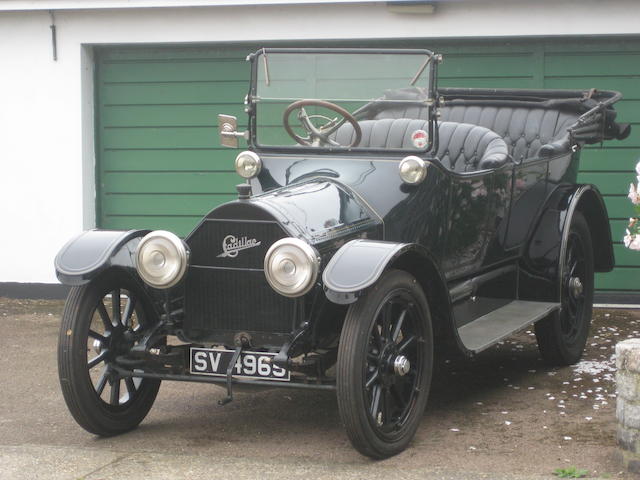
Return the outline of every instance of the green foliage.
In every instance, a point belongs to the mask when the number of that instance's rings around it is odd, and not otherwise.
[[[588,471],[583,469],[578,469],[574,466],[564,468],[559,468],[555,469],[553,473],[557,476],[561,478],[582,478],[587,476]]]

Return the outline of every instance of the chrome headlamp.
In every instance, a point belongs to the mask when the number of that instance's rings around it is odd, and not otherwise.
[[[136,253],[136,270],[144,282],[153,287],[163,289],[176,285],[183,277],[186,271],[188,263],[188,252],[185,245],[179,237],[170,232],[159,230],[147,234],[138,245]]]
[[[419,157],[415,156],[407,156],[399,163],[399,173],[402,180],[408,184],[419,184],[426,178],[428,163]]]
[[[275,242],[267,251],[264,262],[264,271],[268,282],[275,291],[287,297],[297,297],[305,294],[314,286],[319,270],[320,258],[316,250],[305,242],[299,239],[288,237]]]
[[[235,170],[242,178],[249,179],[254,177],[259,174],[262,166],[262,162],[259,156],[255,153],[251,151],[244,151],[237,155],[235,162]]]

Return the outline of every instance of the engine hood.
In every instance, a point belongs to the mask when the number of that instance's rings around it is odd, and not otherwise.
[[[382,221],[361,197],[345,186],[327,179],[315,179],[283,187],[254,197],[250,202],[271,212],[292,235],[302,237],[311,244],[317,244],[355,234],[369,238],[382,238]]]

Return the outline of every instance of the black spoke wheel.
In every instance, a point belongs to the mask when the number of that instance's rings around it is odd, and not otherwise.
[[[584,217],[580,212],[576,212],[573,216],[564,248],[564,255],[561,261],[559,276],[561,303],[561,310],[538,322],[535,326],[539,349],[544,360],[548,363],[554,365],[568,365],[573,364],[580,360],[585,347],[591,322],[592,312],[594,280],[594,270],[593,249],[589,227]]]
[[[70,411],[77,423],[91,433],[106,436],[118,434],[135,428],[144,418],[152,406],[160,385],[160,380],[125,377],[120,377],[114,368],[116,358],[127,354],[140,340],[148,327],[156,321],[152,308],[148,305],[138,286],[126,275],[115,271],[101,276],[80,287],[74,287],[69,294],[63,311],[58,350],[58,369],[63,395]]]
[[[404,450],[415,434],[427,402],[432,372],[433,342],[431,322],[427,301],[423,292],[413,276],[403,271],[391,270],[386,272],[372,289],[351,306],[346,316],[340,340],[337,364],[337,392],[339,411],[349,437],[355,448],[363,454],[373,458],[386,458]]]

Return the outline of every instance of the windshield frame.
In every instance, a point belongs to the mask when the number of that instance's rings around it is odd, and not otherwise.
[[[251,62],[251,75],[249,91],[245,101],[247,113],[249,117],[248,125],[249,135],[248,143],[251,149],[261,152],[272,153],[302,153],[306,155],[316,153],[320,154],[328,153],[356,155],[360,154],[365,155],[375,153],[379,154],[383,153],[388,156],[403,155],[411,155],[426,156],[437,148],[438,140],[435,125],[438,100],[437,91],[437,67],[440,56],[427,49],[399,49],[377,48],[262,48],[247,56],[247,61]],[[288,146],[260,145],[257,139],[257,116],[256,107],[258,103],[252,99],[257,98],[258,75],[259,69],[263,64],[262,59],[265,52],[267,56],[272,53],[303,54],[378,54],[423,55],[431,59],[425,69],[429,71],[428,88],[428,141],[426,147],[420,150],[412,149],[391,149],[350,147],[314,147],[302,145]],[[425,73],[423,69],[419,74]]]

